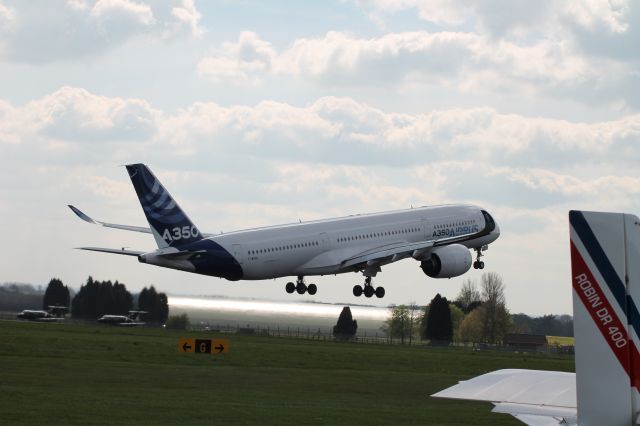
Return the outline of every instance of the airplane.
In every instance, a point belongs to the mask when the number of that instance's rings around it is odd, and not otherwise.
[[[79,247],[79,249],[138,257],[138,262],[222,278],[232,281],[272,279],[291,276],[297,276],[296,283],[288,282],[285,287],[286,292],[315,295],[318,286],[305,283],[305,277],[353,272],[361,272],[365,278],[364,285],[354,285],[353,296],[384,297],[385,287],[373,287],[372,280],[383,266],[407,258],[418,260],[422,271],[431,278],[452,278],[466,273],[472,266],[471,249],[477,253],[473,268],[484,269],[483,253],[501,234],[495,219],[485,210],[474,205],[447,205],[416,208],[243,230],[218,234],[203,234],[187,216],[148,167],[143,164],[125,165],[150,227],[144,227],[114,224],[94,220],[72,205],[68,207],[83,221],[105,227],[152,234],[158,246],[157,250],[148,252],[94,247]]]
[[[64,319],[63,315],[68,312],[68,307],[64,306],[48,306],[48,311],[40,310],[23,310],[21,313],[17,314],[17,318],[22,319],[34,321],[46,322],[50,322],[57,321]]]
[[[573,299],[576,373],[511,369],[494,371],[457,384],[432,395],[433,397],[493,402],[493,412],[508,413],[527,425],[640,425],[640,352],[640,317],[638,309],[640,296],[640,218],[631,214],[576,211],[569,212],[570,232],[571,274]]]
[[[138,311],[132,310],[128,311],[128,315],[112,315],[108,314],[103,316],[96,321],[105,324],[129,327],[144,325],[147,323],[138,321],[140,317],[149,312],[145,311]]]

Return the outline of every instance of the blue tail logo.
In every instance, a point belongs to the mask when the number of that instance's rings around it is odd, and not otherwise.
[[[126,165],[126,168],[157,243],[160,248],[169,247],[175,247],[194,242],[202,239],[200,231],[190,220],[160,182],[144,164]]]

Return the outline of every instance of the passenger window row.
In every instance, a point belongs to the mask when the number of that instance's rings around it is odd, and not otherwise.
[[[407,228],[396,230],[382,232],[378,232],[363,234],[341,237],[337,238],[338,243],[361,240],[384,237],[384,236],[397,235],[419,232],[421,228],[415,227],[413,228]]]
[[[310,241],[312,242],[307,242],[291,244],[273,247],[251,250],[248,251],[248,255],[251,255],[267,253],[277,252],[296,249],[310,247],[319,245],[319,241]]]

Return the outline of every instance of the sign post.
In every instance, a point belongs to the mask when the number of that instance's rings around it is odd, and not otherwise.
[[[203,353],[215,355],[223,354],[229,352],[229,341],[226,339],[206,339],[184,338],[180,338],[178,344],[178,352],[183,353]]]

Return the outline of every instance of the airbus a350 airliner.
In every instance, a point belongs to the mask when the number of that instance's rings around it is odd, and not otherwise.
[[[434,278],[449,278],[465,274],[472,266],[471,250],[477,252],[473,267],[481,270],[485,265],[480,259],[490,243],[494,242],[500,235],[499,227],[487,211],[472,205],[445,205],[360,215],[244,230],[213,235],[203,233],[193,224],[153,173],[143,164],[133,164],[126,167],[150,227],[129,226],[96,221],[71,205],[73,212],[87,222],[107,227],[153,234],[159,249],[149,252],[91,247],[81,247],[81,249],[138,257],[138,262],[233,280],[260,280],[291,276],[297,276],[296,282],[288,282],[285,287],[287,293],[315,295],[318,286],[305,283],[305,277],[354,272],[361,272],[365,277],[363,285],[353,286],[353,296],[384,297],[386,289],[373,286],[372,280],[384,265],[408,258],[418,260],[425,275]]]

